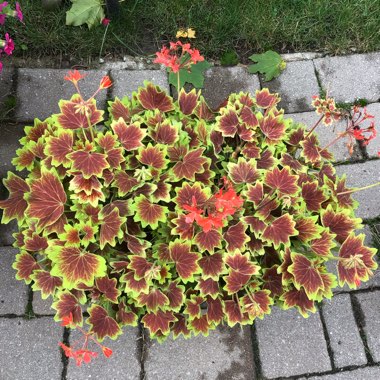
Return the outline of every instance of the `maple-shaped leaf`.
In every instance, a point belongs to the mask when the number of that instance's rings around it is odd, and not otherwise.
[[[183,210],[185,205],[190,206],[194,206],[202,208],[211,195],[209,189],[202,188],[202,187],[199,183],[195,183],[192,185],[186,182],[184,182],[181,187],[176,189],[177,196],[174,200],[179,207]]]
[[[288,291],[283,294],[280,298],[280,300],[284,301],[284,309],[288,309],[292,307],[296,307],[303,317],[307,318],[309,316],[308,312],[313,312],[314,314],[316,310],[315,306],[314,301],[309,299],[304,289],[302,287],[300,290],[294,289]]]
[[[137,97],[143,107],[148,110],[153,110],[157,109],[163,112],[168,112],[174,110],[174,105],[171,97],[167,95],[165,91],[161,90],[158,86],[153,85],[152,83],[145,83],[145,88],[140,87],[138,93]]]
[[[177,281],[171,281],[168,286],[168,288],[164,291],[164,295],[165,294],[169,300],[169,302],[168,307],[172,310],[178,312],[179,312],[184,303],[185,295],[185,288],[183,285],[179,285]]]
[[[320,161],[321,159],[320,152],[319,154],[320,148],[317,146],[319,145],[317,137],[313,134],[303,140],[300,144],[303,148],[300,153],[301,157],[304,157],[306,162],[310,162],[313,163]]]
[[[197,106],[194,112],[195,116],[196,115],[199,120],[212,121],[216,118],[214,113],[208,105],[205,100],[203,96],[200,96],[200,98]]]
[[[142,227],[144,228],[148,226],[153,230],[158,228],[159,222],[165,223],[167,219],[168,208],[151,202],[144,195],[140,195],[135,198],[135,202],[132,206],[132,210],[135,211],[134,220],[136,222],[141,222]]]
[[[9,221],[16,218],[20,226],[25,218],[25,210],[27,209],[28,205],[27,201],[24,199],[24,195],[30,191],[29,185],[21,178],[9,171],[7,178],[3,180],[4,185],[9,192],[9,197],[5,200],[0,200],[0,209],[3,209],[3,213],[1,222],[5,224],[9,223]]]
[[[117,97],[116,96],[114,102],[109,102],[110,107],[109,108],[109,112],[112,117],[113,120],[119,120],[119,118],[123,118],[126,123],[129,123],[131,121],[132,113],[131,107],[129,103],[129,99],[125,98],[121,100]]]
[[[26,250],[36,252],[45,250],[48,246],[48,242],[47,238],[36,233],[32,233],[32,235],[24,239],[24,247]]]
[[[174,261],[178,275],[179,275],[184,283],[192,280],[193,275],[200,272],[200,268],[198,262],[200,258],[200,254],[196,252],[191,252],[191,244],[189,243],[182,242],[179,240],[169,243],[169,251],[171,260]]]
[[[287,144],[288,143],[293,146],[298,146],[301,141],[304,140],[306,130],[304,125],[300,124],[293,125],[294,128],[290,133],[289,132]]]
[[[50,295],[54,295],[55,292],[62,287],[62,279],[51,275],[50,272],[43,270],[35,270],[31,276],[30,276],[33,281],[32,290],[36,291],[40,290],[42,299],[46,299]]]
[[[105,277],[101,277],[96,279],[95,281],[95,285],[98,291],[103,294],[104,298],[109,301],[113,303],[118,303],[118,299],[121,294],[120,290],[117,287],[117,280],[114,278],[110,278],[106,276]]]
[[[44,151],[46,155],[52,158],[51,164],[55,166],[63,165],[64,167],[69,168],[71,164],[71,160],[67,156],[73,151],[74,137],[74,133],[70,130],[62,130],[58,132],[58,137],[50,136],[46,141],[46,145]]]
[[[100,233],[99,237],[100,247],[102,250],[107,243],[112,246],[116,246],[116,238],[123,239],[123,232],[121,229],[121,227],[126,220],[126,217],[121,217],[119,214],[119,209],[115,206],[112,211],[107,211],[105,212],[103,208],[99,215],[100,225]]]
[[[289,169],[285,167],[282,170],[276,167],[272,170],[267,172],[264,178],[264,184],[273,190],[278,190],[279,194],[292,195],[297,194],[299,186],[298,188],[297,182],[298,176],[291,174]]]
[[[365,247],[363,243],[365,238],[365,234],[360,234],[356,236],[352,233],[346,239],[341,246],[339,251],[338,272],[338,277],[340,286],[343,286],[346,281],[350,288],[354,288],[358,287],[361,281],[367,281],[377,267],[378,266],[374,258],[377,251],[376,248]]]
[[[227,167],[228,167],[228,171],[230,179],[236,184],[247,184],[254,183],[260,177],[259,173],[256,168],[256,162],[253,160],[246,161],[244,158],[240,157],[237,164],[230,162]]]
[[[265,314],[270,314],[271,311],[270,306],[273,305],[273,300],[270,296],[270,290],[257,290],[259,291],[250,292],[242,298],[243,310],[247,313],[251,320],[253,320],[258,317],[258,318],[263,319]]]
[[[84,178],[89,178],[92,176],[101,177],[104,169],[109,168],[109,164],[106,159],[106,155],[101,153],[93,152],[82,151],[78,150],[78,151],[73,152],[68,155],[69,159],[72,160],[72,169],[78,171],[82,173]]]
[[[35,155],[29,148],[25,147],[19,149],[17,149],[16,154],[18,156],[12,159],[12,165],[16,166],[17,171],[21,171],[26,168],[29,172],[33,169],[35,160]]]
[[[305,290],[306,294],[309,299],[315,299],[316,295],[320,289],[324,289],[323,281],[319,271],[314,262],[310,260],[305,256],[301,254],[295,253],[291,253],[291,257],[292,263],[288,268],[288,272],[292,273],[294,277],[294,284],[298,291],[301,287]]]
[[[321,217],[323,226],[328,227],[330,231],[336,235],[336,239],[339,243],[343,243],[350,234],[356,229],[361,228],[361,219],[351,217],[351,210],[342,209],[341,211],[334,211],[331,205],[328,205],[327,209],[322,211],[322,215]]]
[[[208,336],[209,332],[209,331],[212,327],[212,324],[208,321],[207,316],[208,315],[204,315],[199,318],[195,318],[189,322],[189,326],[192,330],[194,332],[194,336],[201,334],[206,337]]]
[[[64,291],[59,293],[57,297],[57,301],[54,302],[51,307],[57,311],[57,312],[54,318],[55,321],[61,321],[62,318],[70,316],[71,313],[73,317],[73,323],[77,325],[82,326],[83,321],[82,308],[80,304],[80,301],[75,295],[68,291]]]
[[[204,296],[210,295],[212,298],[216,298],[220,293],[219,283],[211,278],[207,278],[209,279],[200,279],[196,287],[197,290],[199,290],[201,295]]]
[[[205,76],[204,72],[212,66],[208,61],[204,60],[193,64],[189,67],[180,68],[179,73],[174,73],[171,71],[169,71],[169,84],[177,88],[178,86],[178,74],[180,80],[179,84],[180,88],[184,88],[185,84],[188,83],[192,85],[196,88],[203,88]]]
[[[353,198],[351,193],[349,193],[350,188],[346,188],[346,175],[344,175],[344,176],[336,181],[336,191],[335,189],[333,190],[334,196],[337,199],[339,207],[343,208],[352,209],[356,208],[356,204]]]
[[[159,331],[165,335],[169,334],[170,330],[170,325],[178,319],[173,315],[173,312],[169,311],[165,311],[158,310],[157,313],[146,313],[141,321],[146,328],[148,328],[151,334],[155,334]]]
[[[327,200],[327,198],[324,193],[323,189],[320,188],[317,181],[313,182],[304,182],[302,185],[301,195],[304,200],[306,204],[306,208],[310,211],[319,211],[321,208],[321,204]]]
[[[158,289],[151,289],[148,294],[142,293],[138,296],[137,301],[139,306],[141,307],[145,306],[148,313],[149,312],[156,312],[160,309],[163,310],[168,306],[170,302],[168,298],[163,292]]]
[[[114,340],[123,333],[115,319],[108,314],[107,310],[102,307],[98,305],[93,304],[87,311],[89,313],[89,317],[86,322],[90,325],[90,331],[94,333],[99,341],[101,341],[107,336]]]
[[[242,312],[242,310],[239,303],[232,299],[233,300],[226,300],[224,301],[224,305],[227,323],[229,327],[234,327],[237,323],[241,324],[245,324],[244,322],[248,320],[247,314]]]
[[[65,232],[63,233],[58,236],[60,240],[65,242],[66,246],[78,246],[79,248],[80,240],[80,231],[78,226],[71,226],[70,224],[66,224],[64,227]]]
[[[260,90],[256,90],[255,95],[254,103],[260,108],[264,109],[271,108],[280,102],[280,98],[277,93],[270,93],[270,92],[268,88],[264,88]]]
[[[280,244],[283,244],[287,247],[290,243],[290,237],[293,236],[298,235],[298,231],[294,228],[296,223],[291,215],[285,214],[280,217],[273,220],[264,230],[262,235],[262,239],[273,243],[276,250]]]
[[[286,63],[281,57],[278,53],[271,50],[269,50],[264,53],[260,54],[254,54],[248,58],[256,63],[249,66],[247,70],[251,73],[256,73],[261,72],[259,73],[265,74],[265,81],[269,81],[279,76],[282,70],[286,69]]]
[[[195,241],[198,245],[201,250],[206,250],[211,253],[213,252],[215,248],[222,248],[222,236],[221,234],[218,230],[212,229],[211,230],[206,232],[202,231],[199,232],[195,237]]]
[[[198,101],[200,94],[198,91],[197,93],[195,89],[194,89],[189,92],[186,92],[184,88],[182,88],[179,93],[178,103],[180,108],[180,111],[185,115],[191,115],[194,111],[197,105],[198,105]]]
[[[273,151],[269,148],[261,152],[260,158],[258,159],[257,160],[257,168],[260,169],[264,169],[268,170],[272,168],[275,164],[277,160],[275,159],[273,155]]]
[[[127,234],[124,235],[124,239],[127,243],[127,246],[130,252],[137,255],[143,255],[147,248],[151,247],[151,243],[146,240],[137,238],[137,237]]]
[[[281,256],[282,261],[280,267],[279,265],[278,270],[277,270],[279,274],[282,274],[282,282],[284,285],[288,285],[288,284],[293,282],[293,276],[288,270],[289,266],[292,265],[291,255],[291,251],[289,248],[285,248],[285,251],[281,251]]]
[[[174,174],[179,180],[185,178],[191,181],[195,181],[195,173],[202,173],[204,170],[203,163],[204,165],[207,161],[206,157],[202,157],[205,148],[199,148],[194,150],[187,152],[180,161],[176,163],[172,169]]]
[[[76,247],[55,246],[48,250],[48,257],[54,264],[51,274],[63,278],[63,287],[70,290],[78,285],[76,284],[83,283],[88,286],[93,286],[95,277],[103,277],[106,273],[106,262],[103,257],[89,252],[84,251]]]
[[[38,225],[40,229],[51,225],[57,221],[62,215],[64,211],[64,205],[67,199],[63,186],[58,176],[55,171],[49,171],[43,170],[41,173],[41,177],[32,181],[30,186],[31,190],[27,198],[29,206],[26,211],[27,217],[38,219]]]
[[[124,301],[121,301],[118,306],[118,310],[116,314],[116,321],[123,326],[134,326],[134,327],[138,325],[138,315],[133,312],[132,312],[128,306],[126,306]]]
[[[262,132],[266,137],[268,139],[272,141],[277,141],[282,139],[285,135],[286,125],[283,119],[283,115],[275,116],[271,113],[259,120],[259,126]]]
[[[120,277],[120,282],[124,282],[126,283],[125,292],[130,293],[132,293],[132,295],[137,296],[143,292],[148,292],[149,286],[149,285],[145,279],[145,278],[139,279],[141,280],[136,280],[134,276],[134,272],[130,270],[130,272],[123,274],[121,278]]]
[[[334,234],[332,234],[325,230],[326,231],[323,231],[320,238],[313,240],[309,243],[311,249],[316,255],[320,256],[325,257],[331,254],[332,249],[336,246],[334,239],[337,236]]]
[[[244,253],[245,249],[244,248],[246,243],[250,240],[249,236],[245,233],[247,227],[243,222],[239,222],[234,225],[229,227],[227,231],[222,235],[227,243],[227,250],[229,253],[233,253],[237,250]]]
[[[263,271],[264,273],[262,278],[264,282],[263,287],[263,289],[269,290],[270,292],[271,297],[275,297],[281,295],[283,291],[282,279],[282,275],[278,273],[277,268],[278,270],[278,265],[275,265],[270,268],[266,269]]]
[[[298,232],[298,239],[303,242],[307,242],[311,240],[319,238],[324,230],[324,228],[318,224],[319,215],[309,217],[302,217],[297,219],[295,228]]]
[[[151,262],[150,262],[144,257],[136,255],[131,255],[133,256],[129,256],[130,263],[128,266],[128,268],[134,271],[134,277],[138,280],[139,280],[146,277],[147,273],[151,271],[154,266],[155,265]]]
[[[143,145],[142,141],[146,135],[146,130],[141,128],[138,124],[131,124],[127,125],[125,121],[121,118],[111,123],[111,127],[114,132],[118,137],[118,140],[124,148],[128,151],[136,150]]]
[[[216,131],[222,132],[221,133],[224,138],[225,137],[234,137],[238,129],[238,126],[240,122],[239,120],[237,111],[233,109],[225,108],[221,111],[223,116],[217,117],[217,123],[215,127]]]
[[[202,270],[202,277],[205,279],[210,278],[214,280],[218,280],[220,276],[220,274],[225,273],[226,270],[225,267],[222,254],[220,253],[215,253],[211,255],[205,255],[200,259],[198,263]]]
[[[250,107],[243,107],[240,113],[241,120],[249,127],[252,128],[258,126],[258,122],[257,118],[255,114]]]
[[[254,143],[246,143],[244,147],[241,152],[247,159],[258,158],[260,157],[260,153],[261,149]]]
[[[165,182],[166,178],[162,176],[160,181],[156,183],[156,189],[151,195],[153,200],[158,203],[159,201],[170,202],[171,200],[171,196],[170,192],[171,188],[172,185]]]
[[[42,121],[35,117],[34,121],[33,126],[27,126],[24,128],[25,136],[19,141],[24,145],[31,141],[36,142],[43,136],[44,136],[46,131],[49,129],[49,125],[47,121]]]
[[[170,123],[168,121],[164,121],[158,125],[155,130],[151,131],[151,136],[156,143],[158,143],[169,146],[169,145],[173,145],[178,139],[179,138],[178,134],[179,128],[180,130],[180,125],[174,122]]]
[[[153,146],[150,142],[148,145],[140,148],[138,152],[137,159],[143,164],[156,169],[163,170],[167,165],[168,161],[169,160],[165,159],[166,154],[166,150],[164,146],[157,145]]]
[[[263,184],[257,181],[255,185],[248,184],[247,189],[245,193],[247,201],[253,202],[257,205],[262,201],[264,193],[263,186]]]
[[[132,177],[124,171],[117,171],[114,178],[113,186],[114,186],[118,189],[118,193],[120,197],[123,197],[134,189],[139,185],[139,181],[136,178]]]
[[[77,129],[88,128],[97,124],[103,120],[104,111],[101,111],[96,108],[96,103],[95,99],[91,99],[91,100],[84,103],[80,95],[74,94],[70,101],[62,100],[58,103],[61,111],[61,113],[55,116],[58,123],[62,128],[67,129],[75,130]]]
[[[218,298],[207,297],[207,314],[206,314],[208,322],[218,324],[224,319],[223,302]]]
[[[35,270],[40,269],[40,266],[32,255],[24,251],[20,251],[22,252],[18,254],[17,253],[15,262],[12,264],[12,268],[16,270],[16,280],[24,280],[27,285],[32,281],[31,276]]]
[[[291,169],[296,172],[303,171],[304,169],[303,165],[300,163],[298,159],[294,158],[289,154],[287,153],[283,153],[281,158],[280,162],[282,166],[287,166]]]
[[[190,299],[186,300],[186,307],[184,311],[184,313],[188,315],[189,320],[193,320],[196,318],[200,318],[202,315],[202,305],[204,304],[205,300],[206,299],[202,297],[194,294],[190,296]]]
[[[182,334],[185,339],[191,336],[191,332],[188,328],[187,325],[187,321],[186,317],[182,314],[175,314],[177,320],[173,325],[172,329],[171,330],[173,334],[173,339],[177,338]]]

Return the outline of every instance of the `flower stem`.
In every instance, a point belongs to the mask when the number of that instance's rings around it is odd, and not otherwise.
[[[180,71],[178,71],[177,76],[177,86],[178,98],[179,100],[180,86]]]
[[[375,187],[380,185],[380,182],[378,182],[376,183],[359,188],[354,188],[350,190],[338,193],[337,194],[337,195],[341,195],[350,194],[358,191],[365,190],[370,188]]]
[[[99,63],[101,60],[101,56],[105,41],[106,35],[108,30],[109,24],[106,25],[108,26],[106,26],[102,41],[102,42],[99,53]]]
[[[320,118],[315,124],[305,137],[305,139],[309,137],[311,133],[312,133],[322,120],[324,116],[323,114]]]
[[[323,148],[318,152],[321,153],[321,152],[326,150],[327,149],[332,145],[338,141],[340,139],[346,135],[346,133],[342,133],[329,143]]]

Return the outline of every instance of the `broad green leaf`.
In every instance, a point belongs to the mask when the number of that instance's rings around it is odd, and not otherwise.
[[[180,80],[180,88],[184,87],[185,83],[190,83],[196,88],[203,88],[204,82],[204,71],[213,66],[209,62],[203,61],[195,64],[191,66],[190,70],[184,69],[179,70]],[[178,83],[177,74],[170,72],[169,75],[169,83],[178,88]]]
[[[102,19],[105,17],[102,0],[70,0],[73,4],[70,10],[66,12],[66,25],[79,26],[84,24],[88,25],[89,29],[95,25],[100,24]]]
[[[256,73],[261,72],[259,73],[265,74],[265,81],[269,81],[279,76],[282,70],[284,70],[286,66],[286,62],[283,60],[279,54],[270,50],[262,54],[255,54],[248,58],[257,63],[256,63],[248,67],[248,71],[251,73]]]

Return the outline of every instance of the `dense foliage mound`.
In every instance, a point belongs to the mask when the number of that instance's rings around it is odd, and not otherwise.
[[[27,127],[14,163],[18,170],[28,170],[26,180],[10,172],[5,182],[10,194],[9,199],[0,202],[5,223],[16,217],[19,227],[15,244],[20,250],[14,265],[19,279],[31,284],[34,291],[40,290],[43,298],[53,297],[57,321],[72,316],[72,323],[81,327],[86,304],[90,332],[100,340],[107,336],[117,338],[123,326],[136,325],[139,318],[154,338],[163,339],[172,332],[174,337],[206,334],[220,324],[248,324],[270,312],[274,303],[284,309],[296,307],[303,316],[315,311],[315,303],[332,296],[332,288],[347,283],[351,288],[366,280],[376,266],[373,257],[376,251],[363,245],[364,235],[355,236],[354,230],[361,227],[361,220],[354,216],[355,203],[347,191],[344,178],[337,178],[328,150],[320,148],[315,134],[289,119],[277,107],[279,97],[264,89],[252,96],[246,93],[232,94],[223,106],[213,113],[199,92],[181,90],[179,100],[175,101],[157,86],[147,83],[129,98],[117,99],[109,103],[109,119],[103,124],[104,112],[97,109],[95,99],[83,100],[80,93],[60,102],[61,113]]]

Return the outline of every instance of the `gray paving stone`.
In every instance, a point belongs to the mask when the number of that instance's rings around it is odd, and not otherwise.
[[[361,163],[337,166],[336,171],[339,176],[341,176],[345,173],[347,177],[346,183],[349,188],[358,188],[373,184],[380,181],[380,160],[374,160]],[[380,186],[378,186],[365,190],[358,191],[352,194],[352,197],[359,202],[359,207],[357,208],[355,213],[357,217],[365,219],[374,218],[380,216]]]
[[[262,320],[257,320],[256,325],[263,376],[269,379],[279,377],[295,376],[310,373],[327,371],[331,370],[331,365],[324,336],[322,324],[318,313],[313,314],[307,319],[303,318],[295,309],[290,309],[285,311],[278,308],[273,308],[271,315],[267,316]]]
[[[312,96],[319,94],[319,88],[316,76],[315,75],[313,62],[310,60],[308,61],[304,61],[288,62],[286,68],[279,77],[271,81],[263,83],[263,87],[268,87],[273,92],[278,92],[282,100],[279,105],[286,113],[310,111],[314,108],[311,106]]]
[[[63,331],[59,324],[55,323],[51,318],[42,318],[27,320],[20,318],[0,318],[0,378],[3,380],[61,380],[62,366],[61,355],[58,343],[62,341]]]
[[[14,69],[12,68],[5,67],[1,73],[0,74],[0,111],[3,107],[3,104],[7,96],[8,96],[12,93],[11,92],[13,84],[13,79]]]
[[[124,330],[124,334],[115,341],[110,340],[106,340],[102,343],[113,350],[113,355],[109,358],[105,358],[101,352],[90,364],[83,363],[81,367],[76,366],[75,362],[71,358],[69,361],[66,380],[82,380],[86,379],[113,380],[136,380],[140,379],[140,370],[138,346],[137,340],[138,338],[138,328],[128,328]],[[70,343],[81,338],[81,334],[76,331],[72,331],[70,335]],[[99,348],[94,348],[95,351],[99,351]]]
[[[23,126],[19,125],[4,124],[0,125],[0,136],[1,134],[0,143],[0,199],[4,199],[8,197],[8,193],[3,184],[3,179],[7,177],[7,171],[16,171],[11,163],[12,158],[15,156],[15,152],[20,146],[18,140],[24,135]],[[12,234],[12,233],[17,231],[17,224],[15,221],[11,221],[8,225],[0,224],[0,246],[12,245],[14,240]],[[2,209],[0,212],[0,221],[2,214]],[[21,173],[15,173],[19,175]]]
[[[367,109],[368,113],[373,115],[374,117],[375,125],[377,128],[377,135],[374,140],[372,140],[366,148],[367,152],[370,157],[378,157],[378,153],[380,150],[380,103],[379,103],[368,104]],[[368,121],[366,125],[369,125]]]
[[[360,303],[361,308],[364,315],[364,329],[367,340],[368,346],[371,352],[373,358],[375,362],[380,362],[380,317],[379,319],[380,311],[380,291],[372,291],[374,292],[369,292],[357,294],[355,296]]]
[[[241,327],[230,328],[226,326],[210,332],[208,337],[197,336],[187,340],[180,338],[176,340],[169,339],[161,344],[152,341],[148,343],[147,357],[144,366],[147,380],[156,380],[160,379],[171,380],[199,380],[203,379],[212,380],[221,380],[254,379],[254,367],[252,350],[252,346],[249,327],[239,328]]]
[[[367,367],[348,371],[340,372],[332,374],[319,376],[308,377],[309,380],[378,380],[380,377],[380,367]],[[304,380],[303,378],[299,380]]]
[[[37,291],[33,292],[33,303],[32,301],[33,308],[33,312],[37,315],[55,315],[56,311],[56,310],[51,308],[51,306],[53,302],[52,297],[50,296],[46,299],[42,299],[40,291]]]
[[[131,96],[133,92],[138,90],[138,88],[143,86],[145,81],[149,81],[159,86],[168,93],[170,91],[169,87],[168,76],[165,70],[111,70],[110,75],[114,83],[112,87],[112,97],[116,97],[122,98],[125,96]]]
[[[351,102],[358,98],[364,98],[372,102],[379,101],[380,95],[380,85],[379,81],[380,63],[380,53],[370,53],[368,54],[359,54],[341,57],[327,57],[314,60],[315,65],[318,72],[323,88],[329,91],[329,94],[335,97],[336,101],[341,102]]]
[[[334,355],[333,355],[335,366],[339,368],[352,365],[362,365],[367,363],[364,347],[354,317],[350,296],[346,294],[333,296],[332,300],[324,301],[322,310],[330,340],[330,344]]]
[[[318,137],[321,147],[325,147],[331,142],[332,142],[337,135],[345,130],[345,122],[339,122],[331,126],[326,126],[321,123],[316,127],[315,132]],[[362,158],[357,150],[355,150],[352,156],[350,156],[347,147],[346,143],[346,139],[342,138],[328,148],[330,152],[334,154],[334,159],[336,162],[347,161],[353,161]],[[313,127],[320,117],[314,112],[304,112],[302,113],[298,113],[288,114],[284,115],[293,119],[297,123],[301,123],[306,125],[309,130]]]
[[[256,90],[260,89],[260,83],[257,75],[250,74],[245,67],[235,66],[233,67],[212,67],[205,72],[205,78],[204,87],[202,90],[202,94],[211,108],[214,109],[227,99],[231,93],[239,92],[241,91],[250,92],[254,96]]]
[[[16,119],[19,121],[31,121],[35,118],[44,119],[55,113],[59,113],[58,103],[60,99],[69,99],[76,91],[72,83],[63,79],[67,75],[68,71],[59,69],[19,69],[18,74],[18,81],[17,92],[18,104],[16,112]],[[97,89],[101,79],[108,72],[99,70],[90,70],[85,72],[86,76],[80,83],[80,88],[82,93],[85,98],[92,96]],[[102,90],[96,97],[97,103],[99,108],[104,108],[107,94],[106,90]]]
[[[23,281],[19,281],[15,279],[16,272],[12,267],[16,255],[19,250],[9,247],[0,247],[0,253],[2,269],[0,277],[0,315],[11,314],[24,315],[28,300],[28,288]]]

